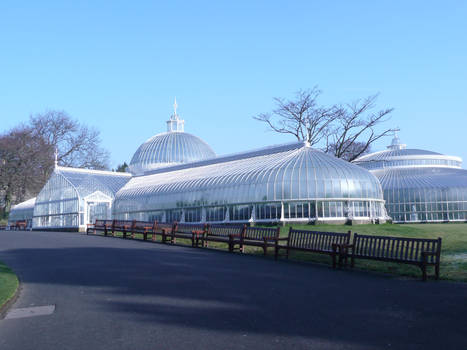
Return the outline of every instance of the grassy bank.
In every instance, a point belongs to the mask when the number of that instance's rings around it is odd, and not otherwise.
[[[14,272],[4,264],[0,260],[0,310],[5,303],[13,297],[19,285],[18,279]]]
[[[353,226],[343,225],[292,225],[294,228],[299,229],[333,232],[346,232],[350,230],[357,233],[372,235],[383,235],[401,237],[432,238],[442,237],[442,247],[440,273],[440,278],[442,279],[467,282],[467,223],[451,224],[407,224],[357,225]],[[387,273],[402,276],[408,276],[420,278],[421,274],[421,270],[417,267],[401,264],[380,262],[364,260],[356,260],[356,268],[359,269]],[[311,253],[291,252],[290,259],[298,261],[306,261],[318,263],[324,263],[329,265],[331,261],[329,256]],[[252,254],[262,254],[262,249],[251,247],[246,247],[244,252]],[[210,248],[226,249],[228,245],[221,243],[210,243]],[[290,225],[281,228],[281,236],[287,236]],[[177,244],[181,244],[192,245],[190,240],[177,239]],[[136,235],[136,239],[142,239],[142,235]],[[156,241],[160,241],[159,234]],[[429,275],[433,271],[429,268]],[[121,237],[121,232],[116,234]]]

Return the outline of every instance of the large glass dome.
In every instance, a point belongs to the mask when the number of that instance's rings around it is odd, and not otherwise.
[[[396,136],[386,151],[378,152],[367,155],[355,160],[354,163],[359,165],[371,171],[380,181],[383,189],[387,212],[392,217],[394,222],[432,222],[455,221],[467,221],[467,170],[461,169],[462,159],[458,157],[444,155],[434,152],[415,149],[406,149],[404,144],[400,144],[400,139]]]
[[[199,138],[191,134],[184,132],[184,121],[180,119],[176,112],[176,101],[175,103],[175,112],[167,122],[167,132],[155,135],[142,144],[137,150],[133,156],[129,167],[131,172],[135,175],[141,175],[148,171],[164,167],[176,165],[208,159],[215,157],[216,155],[209,145]]]

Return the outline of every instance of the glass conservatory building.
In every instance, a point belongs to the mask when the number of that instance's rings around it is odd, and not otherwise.
[[[131,174],[105,171],[69,168],[56,166],[50,178],[38,195],[35,202],[33,217],[33,229],[57,229],[84,230],[87,223],[94,222],[96,218],[103,219],[110,219],[113,202],[116,192],[131,179]]]
[[[369,170],[380,180],[383,189],[387,212],[392,217],[394,222],[432,222],[467,221],[467,170],[461,169],[462,159],[458,157],[444,155],[434,152],[416,149],[409,149],[395,136],[387,151],[373,153],[359,158],[353,162]]]
[[[271,147],[227,156],[217,157],[211,148],[199,138],[184,131],[184,121],[177,116],[176,110],[167,123],[167,132],[155,135],[142,144],[135,153],[130,163],[131,174],[68,168],[56,166],[51,177],[37,197],[33,215],[33,229],[59,229],[82,230],[96,219],[114,219],[172,222],[250,223],[259,222],[379,222],[387,219],[381,186],[377,178],[367,170],[314,149],[304,142]]]
[[[28,200],[18,204],[12,207],[9,214],[8,221],[8,226],[14,225],[18,221],[26,221],[28,229],[32,227],[32,221],[35,202],[36,198],[35,197]]]
[[[142,176],[135,176],[116,194],[113,211],[116,219],[156,220],[163,222],[211,222],[215,223],[232,222],[280,222],[293,221],[308,222],[312,221],[347,222],[348,220],[366,222],[386,219],[382,190],[377,178],[364,169],[311,148],[306,143],[295,143],[287,145],[276,146],[229,156],[218,157],[186,164],[171,166],[148,171]]]

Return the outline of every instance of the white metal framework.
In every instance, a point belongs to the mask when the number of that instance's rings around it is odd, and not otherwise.
[[[141,175],[148,171],[164,167],[214,158],[216,155],[209,145],[199,138],[191,134],[184,132],[184,120],[180,119],[177,113],[177,104],[175,100],[174,107],[174,113],[167,122],[167,132],[155,135],[142,144],[136,151],[131,160],[129,168],[132,173],[137,175]]]
[[[35,202],[36,198],[35,197],[30,199],[16,205],[11,208],[8,219],[8,226],[14,225],[16,221],[26,221],[27,225],[27,229],[32,227],[32,221]]]
[[[110,219],[112,203],[116,192],[131,178],[131,174],[123,173],[61,167],[56,167],[50,178],[37,197],[34,209],[33,224],[33,229],[56,228],[79,229],[84,229],[87,223],[91,223],[97,218]]]
[[[467,221],[467,170],[461,169],[462,159],[458,157],[444,155],[434,152],[415,149],[406,149],[396,135],[387,151],[373,153],[362,157],[353,162],[369,170],[380,180],[383,189],[387,212],[392,217],[394,222],[434,222],[457,221]]]
[[[115,218],[124,219],[193,222],[256,222],[334,220],[361,219],[366,221],[387,219],[381,187],[377,179],[366,170],[311,148],[305,143],[294,143],[228,156],[154,170],[142,176],[135,176],[117,193],[113,209]]]

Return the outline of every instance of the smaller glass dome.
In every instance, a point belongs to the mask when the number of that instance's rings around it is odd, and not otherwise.
[[[426,150],[414,149],[407,149],[405,144],[401,143],[399,138],[396,134],[390,146],[387,146],[388,150],[376,152],[360,157],[353,161],[353,163],[370,170],[382,169],[396,167],[396,168],[405,167],[414,167],[416,166],[461,168],[462,163],[462,159],[458,157],[445,155],[439,153]]]
[[[139,147],[133,156],[129,166],[131,173],[135,175],[141,175],[148,171],[154,170],[159,168],[187,163],[204,160],[216,157],[216,155],[209,145],[199,138],[191,134],[184,132],[184,120],[180,119],[176,111],[177,105],[175,100],[174,107],[174,113],[167,122],[167,132],[158,134],[150,138]]]

